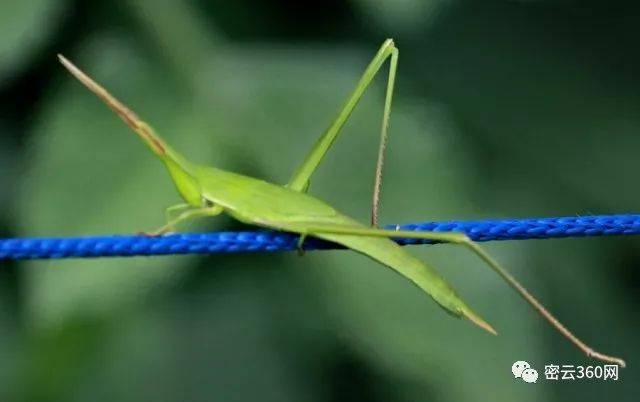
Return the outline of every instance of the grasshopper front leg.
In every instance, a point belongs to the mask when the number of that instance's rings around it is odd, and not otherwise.
[[[175,214],[182,211],[188,210],[194,208],[191,204],[183,203],[179,204],[167,207],[165,210],[165,218],[167,223],[174,219],[174,214]]]
[[[159,236],[167,233],[173,230],[176,225],[182,222],[199,217],[212,216],[216,216],[223,212],[223,207],[216,205],[212,206],[200,207],[194,207],[183,212],[173,219],[169,220],[166,224],[155,230],[144,234],[151,236]],[[189,204],[180,204],[173,207],[168,208],[167,213],[169,213],[168,209],[182,207],[181,209],[187,208],[181,206]]]

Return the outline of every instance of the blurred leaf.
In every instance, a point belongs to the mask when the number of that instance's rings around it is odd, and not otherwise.
[[[423,31],[436,22],[439,15],[448,6],[455,2],[451,0],[398,0],[391,2],[384,2],[373,0],[353,0],[363,11],[367,15],[372,17],[389,36],[396,37],[401,34],[415,33],[415,31]]]
[[[24,0],[22,1],[6,1],[0,2],[0,82],[5,83],[6,77],[14,73],[31,57],[35,54],[46,37],[56,27],[56,23],[65,8],[65,0]]]
[[[204,17],[202,11],[196,6],[195,2],[188,1],[164,0],[151,2],[144,0],[126,0],[134,15],[145,30],[147,35],[153,42],[164,62],[169,63],[173,73],[180,77],[185,90],[193,92],[198,88],[199,69],[209,65],[209,61],[217,59],[216,54],[219,48],[223,43],[218,32]]]
[[[47,356],[74,327],[76,317],[105,318],[93,331],[114,331],[105,339],[88,330],[83,336],[105,355],[87,360],[89,377],[64,376],[52,389],[91,395],[96,388],[122,395],[182,396],[175,388],[187,383],[196,395],[211,395],[214,383],[224,396],[268,394],[284,400],[325,391],[327,380],[311,368],[328,363],[331,342],[357,356],[393,383],[397,401],[411,389],[425,390],[443,400],[477,400],[479,396],[498,395],[504,399],[543,400],[557,393],[554,384],[526,388],[511,378],[512,361],[525,358],[540,367],[549,360],[562,364],[587,361],[545,324],[480,262],[458,247],[411,247],[407,250],[435,266],[501,332],[499,338],[483,334],[464,321],[452,319],[412,285],[375,262],[348,251],[309,252],[302,260],[292,255],[259,255],[39,262],[26,264],[27,325],[31,328],[61,325],[60,335],[26,347],[38,356]],[[574,65],[554,62],[560,53],[541,54],[550,39],[535,29],[524,36],[518,13],[496,16],[482,4],[470,10],[458,2],[433,25],[420,13],[439,1],[395,9],[399,17],[388,16],[383,7],[366,2],[393,30],[435,28],[427,40],[416,31],[413,46],[403,47],[381,207],[383,223],[571,211],[593,205],[615,211],[634,197],[634,189],[621,191],[619,176],[633,181],[634,97],[598,102],[610,95],[607,89],[587,85],[591,76]],[[283,183],[336,113],[378,44],[365,49],[304,44],[251,46],[207,40],[203,21],[187,24],[197,9],[184,8],[175,13],[179,23],[171,27],[174,1],[157,7],[134,1],[137,16],[152,39],[152,49],[138,45],[131,37],[110,33],[85,41],[75,61],[157,128],[166,139],[191,159]],[[22,186],[19,218],[23,235],[79,235],[114,232],[129,233],[161,225],[163,208],[179,200],[164,170],[122,123],[69,76],[58,93],[50,93],[32,136],[29,158],[32,164]],[[508,267],[579,334],[603,349],[622,339],[624,352],[637,353],[632,339],[608,334],[591,321],[633,316],[633,308],[623,303],[608,269],[612,254],[580,241],[489,245],[489,249]],[[368,220],[384,80],[377,79],[311,183],[311,193],[364,221]],[[634,334],[636,323],[625,318],[606,328],[616,334]],[[602,153],[602,133],[615,129],[622,134],[606,142],[613,155]],[[34,360],[33,373],[51,364],[47,358]],[[541,38],[544,46],[521,43],[522,37]],[[242,384],[244,369],[253,380],[253,388]],[[345,381],[359,381],[348,369]],[[598,395],[590,387],[580,395]],[[580,124],[566,123],[567,115]]]

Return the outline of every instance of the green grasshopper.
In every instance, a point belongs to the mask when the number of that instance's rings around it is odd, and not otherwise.
[[[159,137],[147,123],[64,57],[59,55],[60,61],[72,74],[116,112],[134,132],[138,134],[151,150],[165,165],[184,203],[166,208],[167,223],[149,235],[160,235],[172,230],[179,223],[199,217],[210,217],[225,213],[243,223],[299,234],[299,251],[307,235],[339,244],[365,255],[389,267],[412,282],[429,295],[446,311],[457,317],[463,317],[492,334],[498,333],[460,298],[450,284],[431,267],[414,257],[394,242],[392,238],[425,239],[461,245],[471,250],[496,272],[561,333],[589,357],[625,366],[622,359],[599,353],[576,337],[552,315],[509,273],[483,249],[463,233],[420,232],[378,229],[379,196],[382,182],[382,170],[399,52],[392,39],[386,39],[368,66],[336,118],[318,140],[287,185],[283,186],[246,176],[190,162]],[[338,211],[326,203],[308,194],[310,179],[366,90],[387,59],[390,63],[381,129],[372,205],[371,226],[364,225]]]

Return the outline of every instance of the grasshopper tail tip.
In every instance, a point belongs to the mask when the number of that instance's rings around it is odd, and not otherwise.
[[[472,311],[468,310],[462,312],[463,316],[477,326],[493,335],[498,335],[497,331],[488,323],[478,315]]]

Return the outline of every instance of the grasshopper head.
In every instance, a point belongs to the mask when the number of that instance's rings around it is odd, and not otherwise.
[[[202,201],[200,187],[193,174],[195,167],[163,141],[146,122],[142,121],[134,112],[112,95],[104,88],[62,55],[58,55],[60,61],[69,72],[91,91],[101,99],[141,138],[154,154],[158,156],[166,166],[182,198],[188,203],[195,206],[201,205]]]
[[[153,131],[150,126],[139,118],[135,113],[113,96],[104,88],[62,55],[58,55],[59,60],[67,70],[92,92],[106,103],[133,131],[137,133],[155,154],[162,157],[166,154],[166,145]]]
[[[202,206],[203,200],[200,183],[193,175],[194,168],[189,163],[185,161],[178,155],[176,159],[167,157],[163,158],[162,159],[170,174],[178,192],[187,203],[194,206]]]

